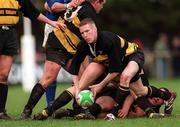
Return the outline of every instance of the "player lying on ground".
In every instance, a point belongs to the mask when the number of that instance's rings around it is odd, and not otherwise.
[[[55,118],[60,118],[64,116],[76,117],[74,118],[77,119],[87,119],[104,118],[108,116],[112,118],[110,119],[115,119],[115,117],[111,115],[107,115],[111,110],[113,107],[113,106],[117,104],[115,101],[115,97],[117,89],[117,78],[116,81],[111,81],[111,83],[106,87],[96,96],[95,102],[88,110],[90,111],[85,110],[85,111],[81,108],[77,106],[72,110],[68,109],[69,110],[60,109],[54,112],[52,116]],[[123,118],[128,117],[140,117],[144,116],[151,117],[162,117],[165,115],[159,112],[160,107],[165,103],[165,100],[156,97],[150,98],[148,98],[144,97],[140,99],[139,98],[137,102],[136,99],[138,98],[133,95],[134,96],[130,95],[126,98],[125,102],[121,102],[123,103],[123,105],[119,110],[117,117]],[[144,73],[141,73],[140,75],[142,79],[143,83],[144,83],[147,85],[149,85],[149,83]],[[164,111],[164,113],[167,114],[171,114],[173,109],[173,107],[172,107],[169,109],[168,110],[165,106]],[[155,116],[149,116],[147,113],[147,109],[151,109],[152,112],[152,109],[154,113],[153,115]],[[169,91],[169,90],[165,88],[160,88],[160,90],[165,91]],[[116,85],[111,84],[113,83],[116,84]],[[170,91],[171,93],[175,93],[171,91]],[[173,103],[174,99],[172,102]]]
[[[107,114],[112,110],[115,104],[117,104],[115,101],[117,89],[117,77],[114,81],[112,80],[110,84],[106,87],[96,96],[95,103],[87,110],[85,110],[76,104],[77,105],[73,105],[73,110],[69,109],[60,109],[54,112],[53,112],[52,116],[55,118],[61,118],[65,116],[68,117],[75,117],[75,119],[90,119],[101,118],[105,118],[106,114],[110,119],[115,119],[115,117],[111,115],[108,115]],[[160,105],[164,104],[165,100],[164,100],[160,98],[152,97],[154,98],[142,98],[138,100],[138,102],[134,99],[137,99],[133,96],[130,96],[130,95],[126,98],[125,102],[121,101],[123,107],[120,108],[118,113],[117,117],[123,118],[128,117],[139,117],[144,116],[151,117],[163,117],[163,114],[159,112]],[[46,119],[46,118],[41,112],[40,114],[36,114],[34,117],[34,119],[40,119],[38,120]],[[142,79],[143,83],[145,83],[147,85],[149,84],[144,73],[141,73],[140,75]],[[171,114],[173,106],[171,109],[164,109],[164,113],[166,113]],[[151,113],[152,113],[152,111],[154,116],[151,115],[151,116],[147,113],[147,109],[151,109]],[[98,79],[96,82],[97,83],[103,79],[105,75],[104,75],[99,78]],[[166,90],[164,87],[163,90],[165,89]],[[115,84],[116,84],[116,85],[112,85]],[[174,99],[172,102],[173,103]]]
[[[86,111],[77,115],[75,115],[75,119],[88,119],[103,118],[109,120],[115,120],[116,118],[116,117],[111,114],[108,113],[110,113],[113,106],[117,104],[113,98],[112,96],[114,91],[111,89],[113,91],[106,92],[99,96],[98,97],[95,105],[91,105],[93,106],[88,108],[89,112]],[[144,101],[138,102],[138,103],[132,95],[128,95],[123,104],[123,107],[119,109],[118,113],[117,118],[127,118],[132,117],[130,118],[141,117],[147,117],[146,111],[141,108],[143,106],[147,106],[145,105],[144,105]],[[145,99],[149,102],[149,107],[145,107],[147,108],[151,108],[154,112],[153,116],[147,116],[150,118],[157,118],[164,117],[164,113],[160,113],[160,107],[164,104],[164,100],[160,98],[154,97],[152,98],[146,98],[143,99],[146,101]],[[59,113],[58,115],[58,109],[53,115],[54,118],[58,118],[59,116],[63,116]],[[98,110],[97,103],[101,107],[101,111],[99,113]],[[161,90],[167,89],[165,88],[161,88]],[[72,113],[72,111],[70,112]],[[72,114],[70,115],[72,116]]]

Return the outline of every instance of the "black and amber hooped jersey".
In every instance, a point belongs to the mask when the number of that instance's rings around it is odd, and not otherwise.
[[[16,0],[0,0],[0,24],[3,25],[10,25],[15,24],[19,21],[18,10],[20,9],[19,2]]]
[[[124,55],[124,57],[125,57],[132,54],[133,53],[137,51],[137,49],[138,45],[134,43],[126,41],[126,40],[121,37],[117,35],[118,36],[120,40],[119,41],[121,50]],[[93,60],[96,62],[102,62],[100,63],[105,62],[107,63],[108,55],[106,54],[102,54],[101,52],[96,56],[95,57]]]
[[[124,51],[125,56],[131,55],[133,53],[137,51],[137,49],[138,45],[135,43],[126,41],[126,40],[119,36],[118,36],[120,39],[120,45],[121,47]]]
[[[3,25],[7,25],[9,26],[17,24],[19,20],[19,12],[22,12],[23,13],[25,17],[27,17],[33,20],[36,20],[40,13],[34,6],[31,2],[30,0],[0,0],[0,26]]]
[[[77,46],[80,41],[80,37],[79,32],[75,29],[78,29],[79,26],[72,26],[70,27],[74,27],[74,30],[70,30],[69,27],[60,30],[56,29],[53,30],[56,37],[57,37],[59,41],[67,51],[71,54],[75,54],[77,49]],[[63,22],[63,23],[68,24],[64,22],[66,22],[68,21],[66,21],[60,17],[58,21],[59,22]],[[72,20],[77,20],[76,23],[78,25],[79,25],[80,22],[78,18],[77,17],[74,19]],[[74,25],[76,24],[73,24],[74,22],[71,24]],[[76,31],[78,32],[75,32]]]
[[[70,22],[65,20],[63,17],[60,17],[58,20],[58,22],[62,22],[66,24],[67,26],[67,28],[59,30],[58,29],[54,29],[54,34],[55,34],[59,41],[63,46],[69,53],[74,55],[76,53],[77,47],[77,46],[82,38],[80,33],[79,28],[80,21],[86,18],[90,18],[94,20],[95,23],[96,21],[96,12],[92,5],[88,2],[86,0],[81,6],[75,17],[73,17],[73,18]]]
[[[70,72],[73,74],[78,74],[80,64],[84,59],[86,56],[87,55],[91,56],[95,62],[99,62],[104,64],[108,64],[108,68],[110,73],[113,72],[118,72],[122,71],[123,67],[122,62],[124,58],[132,54],[137,52],[137,48],[138,48],[137,44],[129,42],[117,35],[111,32],[105,31],[101,31],[99,32],[98,33],[98,37],[96,43],[97,44],[87,44],[86,42],[82,41],[78,47],[77,53],[74,58],[72,62],[72,66],[70,68]]]

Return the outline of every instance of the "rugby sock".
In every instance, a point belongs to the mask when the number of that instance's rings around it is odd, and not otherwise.
[[[93,105],[89,108],[89,112],[94,116],[96,117],[101,111],[101,106],[99,104],[95,103],[93,103]]]
[[[31,111],[38,102],[42,96],[44,94],[45,90],[40,83],[37,83],[33,88],[31,94],[27,103],[25,106],[25,109],[31,109]]]
[[[115,106],[114,107],[111,111],[111,113],[115,116],[117,116],[118,111],[121,107],[122,108],[124,102],[127,96],[130,94],[129,87],[126,87],[120,86],[118,90],[117,91],[115,100],[118,104]]]
[[[55,98],[56,91],[57,81],[55,80],[51,85],[47,87],[46,92],[46,98],[47,106],[51,105],[53,102]]]
[[[5,107],[7,98],[8,90],[8,85],[7,85],[0,83],[0,113],[5,111]]]
[[[122,106],[124,102],[124,101],[129,94],[130,94],[129,87],[126,87],[120,86],[116,93],[116,97],[115,100],[119,105],[119,106],[123,107]]]
[[[80,114],[80,113],[84,112],[84,110],[77,102],[75,98],[74,97],[73,106],[74,115]]]
[[[147,97],[158,97],[163,99],[164,100],[168,100],[170,97],[170,93],[166,91],[163,91],[153,86],[147,86],[148,88],[148,92]]]
[[[111,112],[116,118],[118,114],[118,110],[122,107],[118,104],[114,106],[110,112]]]
[[[150,85],[148,80],[146,74],[142,74],[140,75],[143,85],[145,86],[149,86]]]
[[[150,114],[156,112],[151,108],[152,106],[150,102],[149,102],[147,97],[143,96],[144,97],[138,97],[136,100],[138,106],[145,112],[148,117]]]
[[[65,90],[64,92],[59,95],[57,99],[55,99],[54,103],[50,106],[46,108],[47,113],[49,116],[52,115],[53,112],[60,108],[68,103],[72,100],[73,96],[69,91]]]

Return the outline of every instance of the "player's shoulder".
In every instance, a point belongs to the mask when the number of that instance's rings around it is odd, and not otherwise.
[[[113,43],[117,43],[115,42],[119,41],[119,39],[117,35],[117,34],[114,33],[110,31],[100,31],[99,30],[98,35],[100,39],[101,40],[105,43],[108,43],[109,45],[109,42]]]
[[[86,1],[84,2],[79,6],[83,7],[80,9],[83,10],[88,11],[86,10],[90,11],[94,10],[93,7],[90,2]]]
[[[104,30],[99,32],[103,34],[108,34],[112,35],[114,33],[110,31],[106,31]]]
[[[108,38],[113,38],[118,36],[114,33],[110,31],[99,31],[99,35],[102,36],[102,37],[107,39]]]
[[[83,6],[87,6],[91,5],[89,1],[85,1],[80,5]]]

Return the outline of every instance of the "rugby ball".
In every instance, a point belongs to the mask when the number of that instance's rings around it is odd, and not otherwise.
[[[79,92],[78,97],[78,101],[79,105],[83,108],[87,108],[93,104],[94,103],[93,94],[90,90],[83,90]]]

